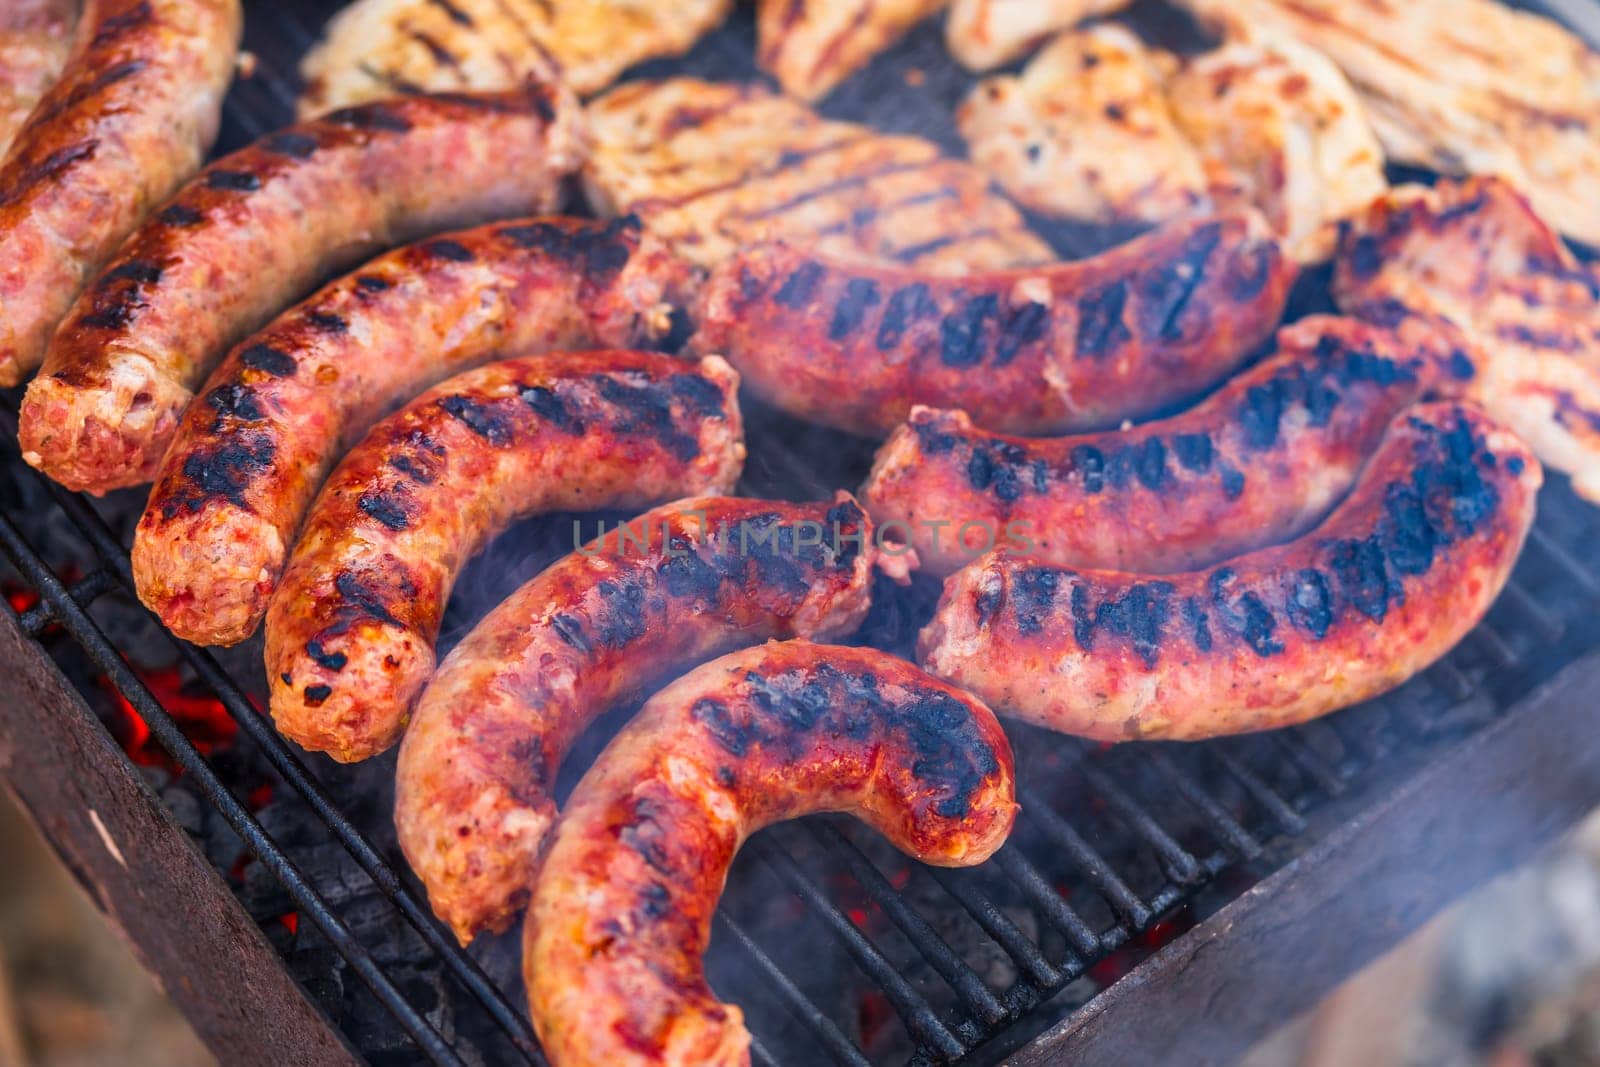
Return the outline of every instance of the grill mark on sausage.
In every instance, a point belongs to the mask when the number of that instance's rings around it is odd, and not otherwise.
[[[261,371],[274,377],[283,378],[292,377],[297,371],[297,361],[288,353],[267,344],[258,343],[249,346],[240,353],[240,361],[244,366]]]
[[[359,510],[392,531],[400,532],[408,529],[415,517],[418,509],[415,499],[400,486],[386,489],[372,489],[362,494],[357,503]]]
[[[392,107],[381,104],[367,104],[334,111],[325,116],[324,121],[351,129],[399,133],[409,132],[413,127],[412,123]]]
[[[318,329],[326,333],[337,334],[346,332],[349,326],[348,321],[339,314],[315,310],[311,310],[306,313],[306,320]]]
[[[472,27],[474,23],[470,15],[449,0],[427,0],[431,4],[439,8],[454,22],[464,27]]]
[[[104,19],[100,24],[89,46],[92,49],[104,48],[112,44],[119,38],[127,35],[138,29],[153,24],[155,20],[153,7],[148,0],[144,0],[121,14]]]
[[[0,206],[8,206],[20,201],[34,186],[56,182],[60,175],[79,162],[93,159],[98,149],[98,139],[90,138],[76,144],[64,146],[52,152],[39,161],[29,164],[17,177],[11,188],[0,191]]]
[[[1079,299],[1075,354],[1098,360],[1109,355],[1133,338],[1123,319],[1128,297],[1128,284],[1125,278],[1090,291]]]
[[[205,216],[199,211],[181,203],[174,203],[161,211],[158,217],[162,224],[174,228],[185,228],[197,225],[204,221]]]
[[[828,335],[831,341],[838,342],[854,334],[861,326],[868,312],[882,300],[878,284],[870,279],[855,278],[847,282],[844,293],[835,308]]]
[[[212,389],[204,398],[204,403],[218,413],[213,430],[220,429],[224,420],[229,418],[249,422],[264,420],[266,413],[261,407],[254,389],[247,385],[232,383]]]
[[[486,440],[491,446],[499,448],[507,446],[513,438],[515,426],[513,420],[494,403],[487,403],[466,395],[452,395],[441,398],[438,402],[438,407],[465,425],[470,431]]]
[[[163,503],[163,516],[169,520],[181,513],[195,513],[213,499],[220,498],[243,510],[250,510],[243,493],[253,477],[270,466],[276,456],[276,445],[271,435],[259,430],[243,430],[232,434],[218,447],[188,456],[183,465],[184,486],[181,490],[170,495]]]
[[[936,315],[939,309],[933,300],[929,286],[921,282],[916,282],[897,290],[890,299],[881,320],[875,340],[876,346],[880,351],[888,351],[898,346],[909,329],[919,321]]]
[[[950,367],[971,367],[983,361],[983,334],[986,322],[998,316],[998,297],[993,294],[984,294],[967,300],[961,307],[947,315],[941,324],[941,362]]]
[[[1200,228],[1186,240],[1178,256],[1144,273],[1138,282],[1142,297],[1139,307],[1140,330],[1143,335],[1169,341],[1182,340],[1183,332],[1180,321],[1189,307],[1196,290],[1204,281],[1207,264],[1221,242],[1222,229],[1220,224],[1214,223]],[[1202,307],[1198,310],[1202,315],[1206,309]]]
[[[210,169],[205,176],[206,187],[217,190],[245,192],[258,191],[261,187],[261,177],[252,171],[224,169]]]
[[[309,657],[323,668],[337,672],[342,670],[348,664],[348,657],[343,651],[328,652],[319,640],[313,639],[306,644],[306,650]]]
[[[1049,323],[1049,308],[1042,303],[1031,301],[1007,312],[996,347],[996,366],[1004,366],[1011,362],[1022,349],[1043,339],[1047,334]]]
[[[259,143],[266,151],[300,160],[309,159],[320,147],[316,138],[304,133],[293,131],[287,131],[270,135]]]
[[[794,310],[803,309],[812,299],[818,286],[825,274],[825,269],[821,264],[814,262],[806,262],[800,266],[787,278],[773,299],[779,304]]]
[[[140,58],[116,64],[102,71],[89,81],[78,84],[68,93],[55,100],[47,96],[29,117],[29,125],[34,128],[42,128],[52,123],[61,116],[78,107],[107,89],[145,70],[149,62]]]
[[[447,260],[453,262],[471,262],[476,258],[474,253],[466,246],[458,241],[447,239],[438,239],[424,244],[421,249],[424,254],[430,257]]]
[[[378,275],[370,274],[357,275],[356,284],[361,290],[368,293],[379,293],[392,288],[392,283]]]

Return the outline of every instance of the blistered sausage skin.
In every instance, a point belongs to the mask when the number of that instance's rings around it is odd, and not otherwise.
[[[243,21],[239,0],[89,0],[79,21],[74,50],[58,81],[39,101],[18,134],[0,174],[0,385],[16,385],[41,363],[50,338],[84,285],[147,214],[198,169],[218,133],[223,98],[233,74]]]
[[[1416,319],[1392,331],[1341,317],[1315,316],[1279,331],[1276,355],[1249,369],[1187,413],[1122,431],[1057,438],[1014,438],[978,430],[963,413],[918,408],[884,443],[862,492],[862,501],[889,537],[911,543],[925,571],[943,578],[998,544],[1008,544],[1031,559],[1056,565],[1160,573],[1188,570],[1293,537],[1320,519],[1349,488],[1394,416],[1433,389],[1464,389],[1476,373],[1470,351]]]
[[[26,460],[70,488],[97,493],[150,480],[194,391],[231,346],[305,293],[321,277],[393,244],[443,229],[552,209],[560,198],[563,177],[578,168],[588,149],[579,106],[565,88],[531,85],[510,93],[406,98],[349,109],[275,133],[210,165],[132,236],[78,301],[52,342],[42,372],[29,388],[21,416],[21,438]]]
[[[1001,847],[1015,819],[1013,760],[1008,742],[991,712],[976,700],[880,650],[819,646],[800,640],[747,649],[707,664],[658,693],[611,743],[580,782],[557,824],[535,890],[525,931],[524,965],[534,1026],[555,1067],[748,1064],[750,1038],[738,1007],[717,1002],[706,981],[702,960],[731,860],[745,839],[765,825],[819,811],[845,811],[866,821],[913,858],[940,866],[976,866]]]
[[[386,254],[327,287],[236,347],[211,376],[186,414],[161,466],[134,541],[132,562],[140,597],[180,637],[202,644],[235,644],[253,633],[280,576],[296,532],[321,482],[340,455],[388,409],[446,377],[495,358],[564,349],[652,347],[674,343],[691,280],[689,269],[630,218],[605,222],[548,218],[521,220],[435,238]]]
[[[796,504],[741,498],[697,498],[660,507],[615,530],[550,566],[489,614],[447,657],[422,696],[399,753],[395,816],[400,842],[434,909],[464,943],[481,930],[504,930],[527,903],[540,849],[556,813],[552,791],[560,765],[572,741],[600,714],[635,698],[666,677],[738,645],[795,636],[825,640],[849,635],[868,611],[875,557],[871,521],[847,493],[832,502]]]
[[[667,355],[622,350],[551,354],[487,365],[443,382],[379,424],[345,458],[319,493],[266,617],[266,661],[272,714],[283,735],[342,761],[362,760],[394,744],[435,664],[434,645],[449,594],[461,567],[511,521],[546,511],[641,507],[686,495],[727,490],[739,476],[744,457],[735,372],[715,357],[692,366]]]
[[[1088,260],[951,278],[893,268],[867,268],[819,259],[800,249],[773,244],[746,250],[714,271],[702,296],[695,347],[728,357],[753,392],[786,413],[863,435],[888,433],[916,404],[965,410],[978,426],[1002,432],[1041,434],[1106,428],[1198,393],[1222,378],[1271,335],[1283,310],[1294,271],[1255,215],[1178,222]]]
[[[1193,740],[1292,725],[1379,695],[1402,683],[1446,653],[1482,618],[1510,575],[1533,519],[1542,468],[1521,440],[1470,405],[1441,403],[1417,406],[1397,417],[1351,494],[1322,525],[1292,543],[1239,557],[1215,568],[1162,578],[1120,572],[1067,570],[1011,558],[999,550],[949,578],[935,618],[920,636],[919,655],[930,671],[970,690],[1000,711],[1056,730],[1104,741],[1147,739]]]

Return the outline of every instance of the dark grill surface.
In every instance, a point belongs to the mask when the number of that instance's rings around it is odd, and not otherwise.
[[[1153,950],[1285,863],[1599,642],[1600,574],[1586,563],[1600,519],[1553,476],[1525,557],[1489,620],[1438,666],[1387,698],[1296,729],[1199,745],[1095,746],[1013,724],[1023,813],[1011,843],[981,870],[945,872],[911,864],[850,821],[823,816],[772,829],[752,840],[734,868],[709,957],[713,987],[747,1011],[760,1063],[988,1062],[1081,1005]],[[166,638],[133,601],[126,549],[142,497],[126,492],[97,503],[50,486],[23,465],[14,446],[17,393],[4,394],[0,422],[0,545],[23,586],[43,596],[21,622],[102,707],[112,687],[124,696],[174,762],[162,793],[272,938],[310,994],[371,1060],[427,1057],[439,1063],[541,1062],[524,1014],[516,935],[480,940],[468,954],[434,923],[400,856],[389,821],[394,756],[347,768],[291,751],[252,705],[262,692],[259,639],[217,656]],[[925,27],[830,100],[828,113],[951,141],[948,112],[972,82],[944,57],[937,31]],[[860,483],[871,448],[758,409],[749,411],[751,457],[742,492],[804,499]],[[246,42],[262,63],[231,95],[221,150],[233,148],[288,120],[294,95],[291,72],[324,17],[309,4],[253,3]],[[446,623],[449,638],[572,543],[570,517],[523,525],[467,570]],[[134,665],[151,648],[181,664],[185,699],[215,696],[239,726],[235,742],[203,756]],[[886,583],[861,639],[906,652],[938,591],[922,581],[904,592]],[[736,79],[754,76],[748,10],[681,64],[654,64],[651,73],[678,70]],[[615,715],[588,734],[568,762],[567,789],[622,717]],[[1048,228],[1065,255],[1083,254],[1109,235]],[[1325,275],[1304,280],[1294,314],[1326,308]],[[913,90],[904,75],[914,67],[926,78]]]

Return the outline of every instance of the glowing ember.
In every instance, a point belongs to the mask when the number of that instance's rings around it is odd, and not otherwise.
[[[233,741],[237,733],[237,724],[215,696],[198,694],[186,684],[177,665],[153,668],[133,665],[136,673],[154,696],[173,718],[185,735],[202,755],[208,755]],[[158,745],[152,744],[149,728],[130,701],[103,675],[97,682],[112,698],[115,712],[108,726],[121,747],[136,764],[161,767],[176,775],[181,769]]]

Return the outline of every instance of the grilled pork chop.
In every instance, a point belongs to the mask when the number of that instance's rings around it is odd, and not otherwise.
[[[757,7],[758,55],[762,67],[774,76],[788,94],[807,100],[817,100],[879,53],[899,40],[913,25],[945,6],[948,0],[760,0]]]
[[[1018,210],[991,189],[988,179],[968,163],[942,157],[936,145],[916,137],[882,135],[860,125],[823,119],[802,104],[758,86],[711,83],[690,78],[626,83],[590,104],[588,111],[595,148],[584,177],[591,204],[604,214],[635,214],[685,258],[709,268],[757,241],[782,239],[846,259],[882,264],[907,264],[947,274],[1048,262],[1056,258],[1048,245],[1026,228]]]
[[[970,70],[979,71],[995,68],[1021,56],[1057,30],[1073,26],[1094,17],[1111,14],[1128,6],[1133,0],[954,0],[946,26],[947,47],[953,56]]]
[[[1600,58],[1581,41],[1549,19],[1518,11],[1493,0],[1181,0],[1194,13],[1235,35],[1261,31],[1294,35],[1322,51],[1343,69],[1361,96],[1375,130],[1390,158],[1452,174],[1491,174],[1507,178],[1527,192],[1540,213],[1571,236],[1595,245],[1600,239]]]
[[[633,64],[652,58],[682,54],[726,16],[732,0],[676,0],[669,4],[639,0],[357,0],[331,20],[321,43],[307,56],[301,68],[308,87],[300,103],[302,117],[403,92],[511,89],[528,78],[546,80],[556,74],[580,95],[598,92]]]

